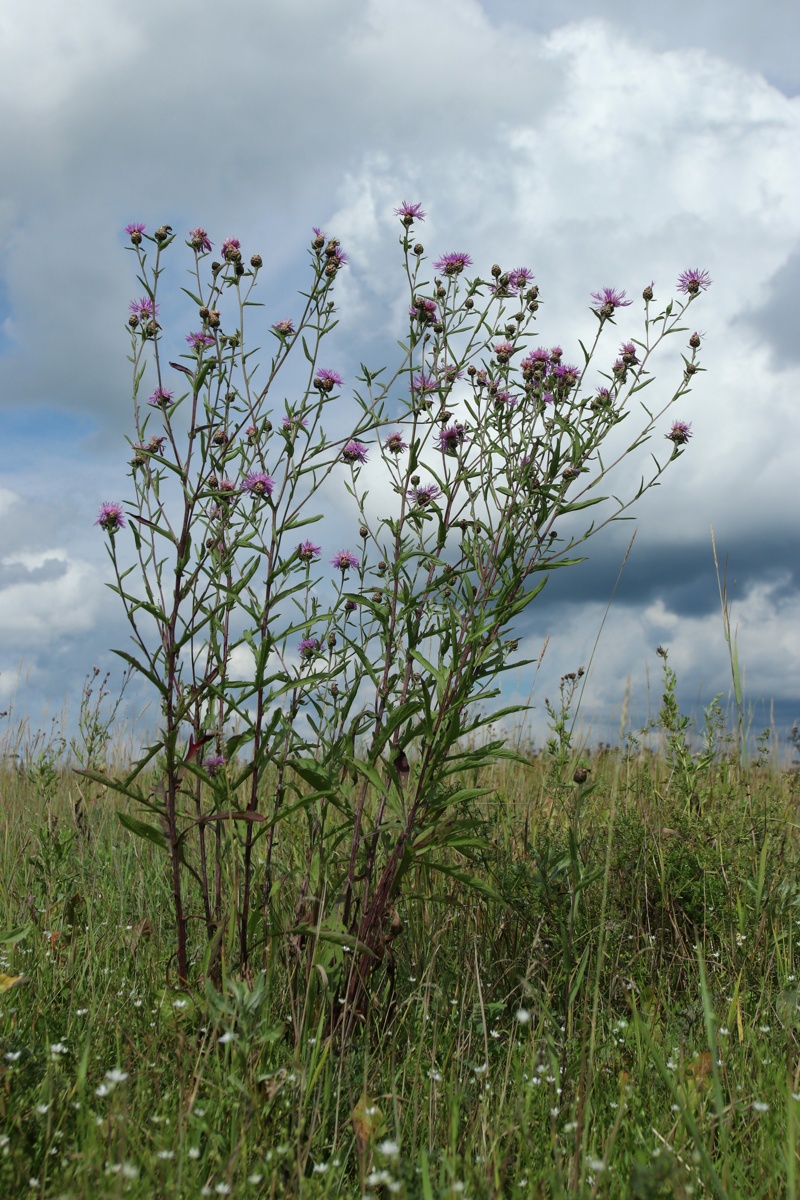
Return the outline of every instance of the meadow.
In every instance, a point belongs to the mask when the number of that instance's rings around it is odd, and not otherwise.
[[[674,676],[666,670],[661,712],[647,733],[590,750],[555,719],[551,743],[485,769],[478,783],[489,792],[464,803],[471,834],[448,849],[451,872],[415,866],[405,878],[365,1006],[343,1027],[340,996],[353,948],[324,934],[325,894],[318,897],[316,930],[300,922],[296,886],[304,810],[283,821],[275,850],[270,928],[241,970],[235,924],[221,930],[212,957],[189,895],[190,979],[178,987],[168,866],[157,846],[124,830],[117,816],[136,806],[73,771],[98,723],[83,724],[83,745],[7,717],[3,744],[0,991],[0,1194],[4,1197],[383,1197],[751,1197],[796,1195],[800,1068],[796,1031],[800,938],[797,819],[798,773],[777,758],[765,737],[745,761],[716,704],[692,728],[676,707]],[[234,897],[242,866],[240,835],[225,825],[223,862]],[[125,756],[112,728],[105,753]]]

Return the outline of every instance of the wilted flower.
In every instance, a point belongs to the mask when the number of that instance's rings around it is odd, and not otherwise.
[[[203,766],[207,774],[214,777],[221,773],[224,769],[226,765],[226,760],[224,756],[220,754],[216,754],[204,760]]]
[[[242,484],[242,490],[248,492],[254,497],[259,498],[270,497],[274,487],[274,480],[266,474],[262,472],[260,473],[252,473],[246,476]]]
[[[321,547],[308,540],[298,545],[297,550],[298,557],[303,561],[310,562],[321,554]]]
[[[431,503],[441,495],[441,490],[436,484],[429,484],[411,488],[408,493],[409,497],[415,505],[421,508],[425,507]]]
[[[314,380],[314,385],[319,391],[330,392],[336,387],[341,387],[343,383],[342,377],[336,372],[332,370],[323,368],[317,371]]]
[[[211,335],[201,331],[187,334],[185,339],[196,352],[201,353],[203,349],[213,345],[214,339]]]
[[[691,424],[678,420],[673,423],[670,432],[665,436],[677,446],[686,444],[691,436]]]
[[[471,266],[474,263],[469,254],[462,252],[453,252],[442,255],[433,265],[435,270],[439,271],[446,275],[451,276],[461,273],[467,266]]]
[[[409,309],[409,315],[427,324],[432,324],[437,318],[437,308],[436,304],[432,299],[421,297],[414,297],[413,302]]]
[[[399,455],[403,453],[408,449],[408,445],[404,440],[401,432],[394,432],[387,437],[386,442],[386,447],[393,455]]]
[[[285,337],[293,335],[295,331],[294,325],[292,319],[286,318],[274,323],[273,328],[278,334]]]
[[[362,443],[356,440],[350,440],[343,449],[341,457],[345,463],[352,464],[356,463],[363,464],[367,462],[368,454],[368,447]]]
[[[309,637],[301,640],[299,644],[298,651],[301,658],[307,660],[313,659],[320,649],[320,642],[318,638],[313,637]]]
[[[455,454],[465,441],[466,437],[464,426],[459,423],[455,424],[441,430],[438,435],[438,439],[442,453]]]
[[[512,343],[504,340],[493,345],[494,353],[500,363],[504,363],[508,361],[514,352],[515,348]]]
[[[240,243],[239,239],[231,237],[224,240],[221,249],[222,257],[227,261],[231,262],[240,261],[241,257],[240,247]]]
[[[148,398],[148,403],[154,406],[164,407],[172,401],[173,393],[171,390],[161,387],[157,387],[154,393]]]
[[[708,272],[706,270],[694,269],[689,269],[680,274],[677,284],[678,290],[691,296],[698,294],[702,290],[706,290],[712,282]]]
[[[359,560],[357,556],[350,551],[342,550],[337,553],[331,561],[332,566],[344,572],[350,569],[357,569],[359,566]]]
[[[212,248],[212,244],[205,229],[199,227],[190,231],[189,236],[190,244],[195,251],[210,252]]]
[[[104,502],[100,507],[98,519],[96,520],[95,525],[99,525],[106,531],[112,534],[126,526],[126,520],[124,512],[121,505],[116,502]]]
[[[629,306],[632,302],[626,298],[626,292],[609,287],[605,287],[600,292],[590,294],[598,306],[595,310],[601,317],[606,318],[612,316],[614,311],[619,307]]]
[[[423,221],[426,215],[421,203],[409,203],[403,200],[402,205],[395,209],[395,213],[407,227],[411,225],[415,219]]]

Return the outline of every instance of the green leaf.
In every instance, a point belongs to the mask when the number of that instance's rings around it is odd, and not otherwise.
[[[132,833],[149,841],[165,850],[168,848],[167,841],[161,830],[138,819],[127,813],[119,812],[118,817],[121,824]]]
[[[0,933],[0,945],[11,945],[20,942],[29,933],[31,926],[29,922],[28,924]]]

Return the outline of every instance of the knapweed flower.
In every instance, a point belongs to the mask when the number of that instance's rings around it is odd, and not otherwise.
[[[552,405],[554,402],[554,397],[550,391],[545,391],[542,395],[542,402],[546,405]]]
[[[142,236],[146,230],[146,226],[142,223],[132,223],[126,226],[125,231],[129,236],[133,244],[136,245],[140,244],[142,240]]]
[[[214,344],[214,338],[209,334],[202,331],[187,334],[185,340],[195,352],[200,353],[206,348]]]
[[[524,290],[533,279],[533,274],[526,266],[512,270],[509,274],[509,282],[508,286],[510,291],[517,292]]]
[[[221,250],[222,256],[227,262],[235,262],[241,260],[240,242],[238,238],[231,237],[225,239],[222,244]]]
[[[320,647],[320,642],[318,638],[314,637],[309,637],[301,640],[298,647],[298,651],[301,659],[310,660],[314,658],[319,651]]]
[[[550,361],[550,352],[544,348],[537,348],[531,352],[521,361],[520,366],[523,376],[527,377],[546,374]]]
[[[437,308],[436,304],[432,299],[421,297],[414,297],[413,302],[409,309],[409,314],[412,318],[416,318],[426,324],[433,324],[437,319]]]
[[[559,362],[554,366],[552,374],[554,381],[563,387],[568,389],[574,386],[579,378],[580,372],[578,367],[570,364],[564,364]]]
[[[344,572],[350,569],[358,569],[359,565],[359,560],[357,556],[350,551],[342,550],[337,553],[331,560],[331,565]]]
[[[173,391],[161,387],[157,387],[153,394],[149,397],[148,402],[150,405],[158,407],[165,407],[173,400]]]
[[[207,774],[214,777],[223,772],[226,765],[226,760],[224,756],[220,754],[216,754],[204,760],[203,766]]]
[[[439,271],[448,276],[453,276],[459,274],[467,267],[473,265],[473,261],[468,253],[462,252],[451,252],[441,256],[433,265],[435,270]]]
[[[438,385],[436,379],[423,371],[412,376],[412,391],[424,394],[436,390]]]
[[[593,310],[601,317],[606,319],[612,316],[615,310],[620,307],[628,306],[633,302],[627,299],[625,290],[619,290],[609,287],[605,287],[600,292],[591,294],[591,298],[596,302],[597,308]]]
[[[368,447],[362,443],[356,440],[351,440],[344,446],[341,456],[344,462],[350,464],[366,464],[368,456]]]
[[[512,343],[506,341],[502,341],[495,344],[493,348],[495,355],[500,363],[508,362],[514,352],[515,348]]]
[[[330,275],[334,274],[341,268],[347,265],[348,261],[348,257],[345,251],[341,247],[337,239],[331,239],[325,249],[325,255],[328,260],[325,273]]]
[[[295,332],[294,322],[288,318],[277,321],[272,327],[280,336],[285,337],[292,336]]]
[[[426,215],[421,203],[410,203],[403,201],[401,205],[393,211],[399,217],[404,225],[409,226],[416,220],[424,221]]]
[[[412,488],[408,493],[409,498],[418,507],[423,508],[429,505],[441,495],[441,490],[436,484],[427,484]]]
[[[307,419],[296,415],[285,415],[282,421],[282,427],[285,432],[290,433],[295,432],[301,427],[306,428],[308,423]]]
[[[323,392],[330,392],[336,387],[341,387],[343,383],[342,377],[336,372],[332,370],[323,368],[318,370],[314,378],[314,387]]]
[[[262,472],[248,474],[243,481],[242,486],[242,491],[248,492],[255,498],[262,498],[271,496],[274,486],[273,478]]]
[[[189,237],[190,246],[196,251],[201,252],[210,252],[212,249],[212,244],[205,229],[201,227],[190,230]]]
[[[702,290],[706,290],[712,282],[707,270],[694,269],[690,269],[683,272],[679,277],[677,284],[678,290],[685,294],[692,296],[696,295]]]
[[[459,423],[456,423],[451,426],[445,428],[440,431],[438,435],[438,439],[441,451],[447,454],[456,454],[467,439],[464,426]]]
[[[98,519],[96,520],[95,525],[99,525],[107,532],[112,534],[126,526],[126,520],[124,512],[121,505],[116,502],[104,502],[100,507]]]
[[[454,365],[446,362],[439,365],[437,373],[440,384],[451,385],[457,380],[463,379],[464,371],[459,369]]]
[[[305,562],[310,562],[317,558],[321,553],[321,547],[308,540],[298,545],[297,550],[298,557]]]
[[[634,343],[630,342],[621,344],[619,351],[620,356],[625,365],[630,366],[638,363],[638,359]]]
[[[691,430],[691,424],[679,420],[674,422],[669,433],[665,436],[677,446],[686,444],[692,435]]]
[[[404,440],[401,432],[395,432],[386,437],[386,447],[388,451],[394,455],[399,455],[403,453],[408,449],[408,445]]]
[[[129,312],[142,320],[151,320],[158,316],[158,306],[148,295],[137,300],[131,301],[129,305]]]

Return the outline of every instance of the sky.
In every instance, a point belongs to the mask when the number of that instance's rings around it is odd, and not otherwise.
[[[530,608],[520,632],[529,658],[550,638],[535,682],[528,730],[542,740],[545,696],[555,698],[560,675],[591,663],[580,709],[588,737],[614,738],[623,718],[642,721],[658,707],[659,643],[668,647],[687,709],[700,710],[719,692],[726,704],[732,686],[710,535],[733,602],[732,617],[756,733],[771,720],[784,738],[800,714],[800,403],[800,335],[796,292],[800,254],[800,12],[779,0],[677,0],[667,7],[630,0],[299,0],[283,6],[261,0],[189,1],[35,0],[0,12],[0,87],[6,116],[0,131],[0,373],[0,706],[39,724],[66,708],[75,720],[83,679],[95,664],[121,676],[110,648],[126,646],[128,634],[110,580],[103,535],[93,525],[101,501],[125,498],[131,406],[126,322],[128,302],[139,294],[123,228],[131,221],[208,229],[217,246],[228,235],[264,256],[264,310],[283,316],[304,279],[307,248],[315,224],[338,235],[351,260],[342,281],[336,364],[353,377],[358,361],[391,354],[402,297],[396,205],[419,200],[427,211],[423,240],[431,255],[466,249],[484,274],[492,262],[530,266],[543,293],[540,338],[576,360],[579,338],[592,335],[589,293],[608,284],[636,297],[650,280],[665,299],[685,268],[706,268],[714,282],[691,312],[703,336],[702,375],[676,416],[692,422],[693,438],[660,487],[637,505],[633,548],[620,574],[633,525],[614,526],[587,546],[588,562],[559,575]],[[511,694],[527,700],[533,679],[529,670],[510,683]],[[633,306],[618,323],[620,336],[639,336]],[[663,358],[663,380],[674,380],[677,350]]]

